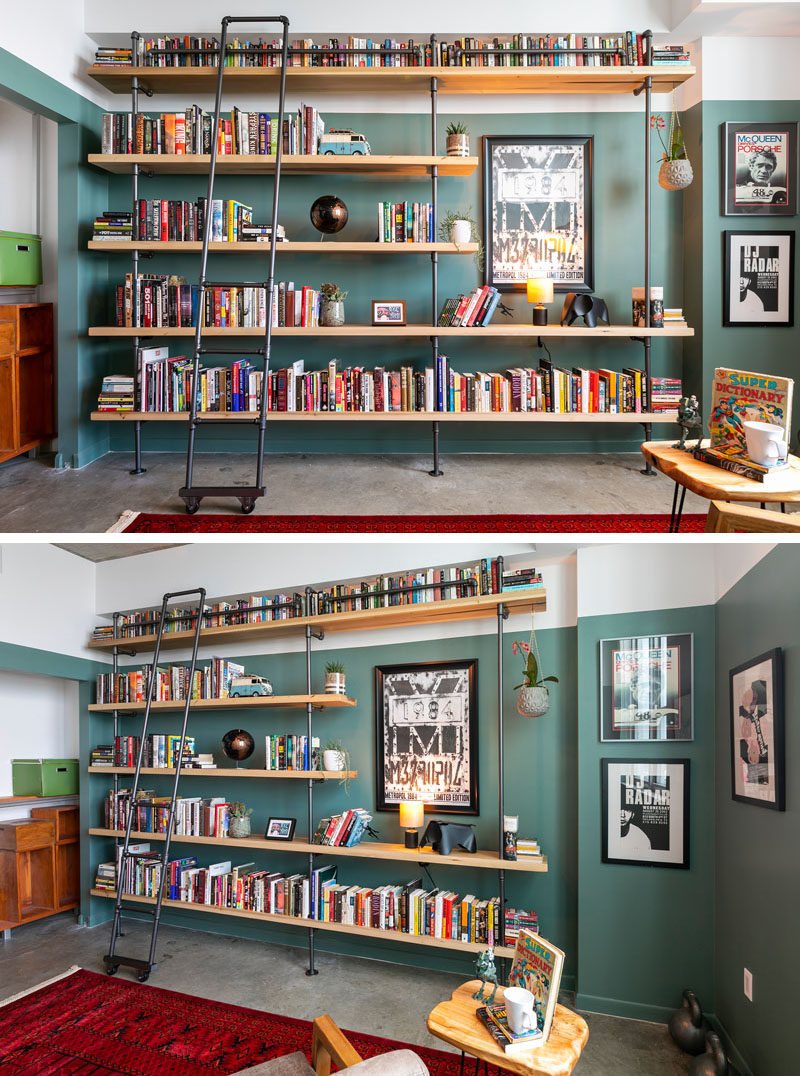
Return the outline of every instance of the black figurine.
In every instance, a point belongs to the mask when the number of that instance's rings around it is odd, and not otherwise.
[[[561,325],[570,326],[578,317],[583,316],[585,324],[589,327],[595,328],[599,319],[609,325],[609,314],[606,302],[600,297],[585,294],[567,293],[565,298],[561,316]]]
[[[681,440],[671,447],[688,451],[694,451],[686,446],[687,437],[694,436],[696,431],[699,445],[701,437],[702,418],[700,412],[699,404],[696,396],[682,397],[678,407],[678,422],[682,430]]]

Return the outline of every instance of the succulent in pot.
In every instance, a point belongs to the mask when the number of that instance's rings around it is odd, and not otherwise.
[[[346,695],[346,676],[344,664],[339,661],[331,660],[326,663],[325,670],[325,693],[338,694]]]
[[[341,289],[336,283],[323,283],[320,288],[322,299],[320,318],[320,324],[324,326],[340,326],[345,324],[344,307],[344,301],[349,293]]]
[[[470,149],[469,144],[469,134],[467,126],[460,122],[451,122],[446,129],[446,151],[448,156],[456,156],[465,157],[469,156]]]
[[[658,178],[659,185],[664,189],[671,191],[683,190],[690,185],[693,179],[693,170],[687,154],[684,134],[677,111],[673,109],[670,118],[668,138],[665,140],[661,132],[666,129],[666,123],[663,116],[655,114],[651,117],[651,127],[655,129],[662,146],[663,152]]]
[[[251,826],[250,815],[252,815],[252,809],[247,807],[244,803],[238,801],[231,803],[229,810],[229,819],[228,836],[235,839],[242,839],[251,836]]]

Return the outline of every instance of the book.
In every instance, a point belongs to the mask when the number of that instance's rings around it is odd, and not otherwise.
[[[786,463],[769,468],[764,467],[751,460],[746,454],[742,455],[738,449],[728,449],[723,446],[716,449],[699,445],[693,451],[694,457],[701,462],[707,463],[753,481],[760,482],[766,488],[779,486],[786,476],[789,470]]]
[[[509,977],[509,986],[518,986],[529,990],[534,996],[534,1002],[544,1042],[548,1038],[556,1005],[565,953],[531,930],[521,929],[516,942],[515,953]]]
[[[508,1054],[520,1053],[544,1042],[544,1038],[539,1030],[526,1033],[522,1036],[515,1036],[508,1026],[504,1005],[490,1007],[500,1011],[502,1023],[489,1010],[490,1006],[481,1006],[477,1009],[475,1014],[492,1037],[498,1047]]]
[[[787,446],[790,438],[793,379],[726,368],[716,368],[714,374],[709,421],[710,449],[723,450],[727,458],[750,464],[743,422],[750,420],[775,424],[783,429],[783,440]]]

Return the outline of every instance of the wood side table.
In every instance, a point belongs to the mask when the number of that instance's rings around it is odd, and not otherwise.
[[[556,1006],[549,1038],[545,1044],[511,1054],[505,1053],[494,1041],[475,1014],[476,1009],[486,1003],[472,998],[479,985],[479,980],[472,980],[459,987],[452,995],[450,1000],[440,1003],[428,1014],[427,1027],[431,1034],[456,1047],[462,1054],[462,1074],[464,1054],[468,1054],[486,1063],[521,1076],[566,1076],[573,1071],[589,1035],[588,1026],[582,1017],[560,1005]],[[502,1001],[504,991],[500,986],[494,1001]],[[490,986],[484,993],[490,993]]]
[[[695,459],[691,452],[673,448],[671,442],[644,442],[641,447],[645,460],[675,482],[669,531],[675,534],[679,529],[686,490],[710,500],[734,502],[755,502],[764,507],[766,503],[779,503],[785,512],[785,503],[800,503],[800,458],[790,455],[786,472],[773,484],[768,485],[737,475],[718,467]]]
[[[59,910],[56,905],[55,884],[56,871],[54,823],[49,820],[20,819],[0,822],[0,929],[4,932],[15,926],[54,914]]]

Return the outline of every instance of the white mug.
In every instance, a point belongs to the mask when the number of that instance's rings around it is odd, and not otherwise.
[[[512,986],[504,991],[504,1000],[509,1027],[514,1034],[521,1034],[527,1031],[535,1030],[537,1026],[537,1017],[534,1008],[534,995],[527,989]]]
[[[765,467],[774,466],[786,460],[788,451],[783,427],[775,424],[758,421],[746,421],[742,424],[745,432],[748,454],[753,462]]]

